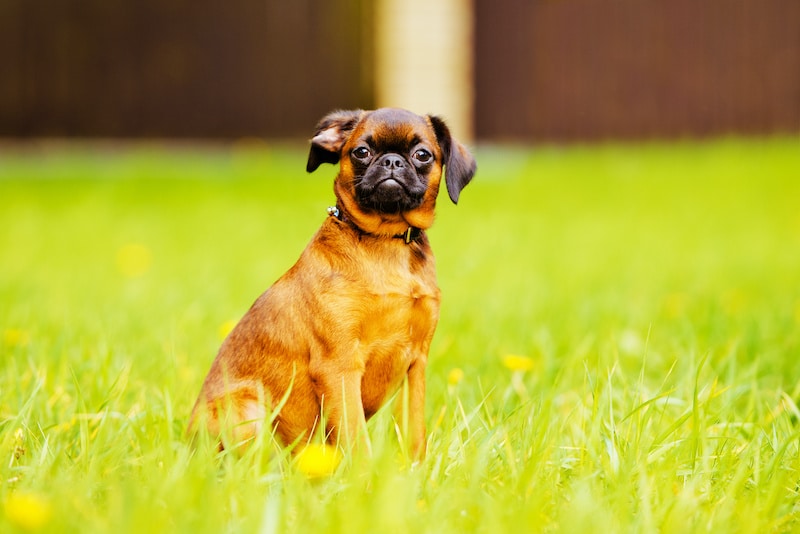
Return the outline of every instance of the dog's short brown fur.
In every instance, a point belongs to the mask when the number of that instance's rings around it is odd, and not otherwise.
[[[266,417],[284,401],[275,417],[275,433],[285,445],[311,438],[324,412],[328,439],[354,444],[365,442],[364,424],[408,378],[408,425],[412,455],[424,455],[425,433],[424,413],[425,371],[428,351],[438,318],[440,298],[433,257],[425,231],[433,224],[435,203],[444,167],[448,192],[453,203],[476,172],[475,160],[438,117],[417,115],[400,109],[334,112],[322,119],[313,138],[307,166],[310,173],[323,163],[341,163],[334,185],[337,204],[294,266],[260,297],[224,341],[204,383],[192,414],[191,429],[202,416],[213,434],[226,434],[236,441],[248,439],[258,432]]]

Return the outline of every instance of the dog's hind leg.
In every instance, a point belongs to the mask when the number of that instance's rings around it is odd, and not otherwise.
[[[267,414],[267,404],[262,387],[258,384],[242,384],[218,397],[207,398],[204,403],[199,401],[193,411],[190,424],[190,432],[195,432],[200,421],[204,420],[209,433],[219,440],[220,449],[228,449],[238,447],[254,439],[257,434],[262,430]]]

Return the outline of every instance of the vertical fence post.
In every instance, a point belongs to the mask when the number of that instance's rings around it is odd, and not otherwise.
[[[403,107],[419,113],[433,113],[444,117],[455,135],[462,139],[471,139],[473,134],[473,52],[472,39],[473,25],[471,0],[379,0],[375,7],[375,55],[376,101],[379,106]]]

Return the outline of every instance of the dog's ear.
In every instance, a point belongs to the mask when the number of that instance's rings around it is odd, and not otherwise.
[[[457,204],[462,189],[472,180],[477,168],[477,164],[474,158],[463,145],[451,136],[449,129],[443,120],[436,116],[429,115],[428,117],[433,128],[442,151],[445,168],[445,180],[448,193],[453,203]]]
[[[365,112],[361,110],[353,110],[349,111],[335,111],[324,117],[318,124],[311,142],[311,146],[306,167],[307,172],[312,172],[324,163],[336,164],[339,160],[341,149],[350,134]]]

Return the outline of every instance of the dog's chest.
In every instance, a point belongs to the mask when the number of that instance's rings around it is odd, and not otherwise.
[[[427,358],[428,347],[437,322],[439,305],[438,297],[422,295],[416,297],[405,295],[373,295],[369,300],[369,312],[363,315],[358,337],[358,357],[363,358],[364,374],[362,380],[362,401],[367,418],[375,413],[400,386],[412,365],[420,359]]]
[[[328,222],[321,230],[310,250],[311,258],[300,261],[324,267],[314,275],[325,279],[322,284],[307,284],[317,287],[322,293],[311,296],[327,313],[313,320],[332,321],[328,326],[359,345],[362,357],[374,362],[392,358],[402,363],[406,358],[405,354],[414,352],[429,340],[438,319],[440,291],[437,284],[434,259],[427,241],[407,244],[395,239],[362,239],[340,232],[340,226]],[[308,268],[298,270],[308,274]]]
[[[427,358],[427,350],[438,320],[439,308],[439,292],[431,266],[431,273],[424,269],[414,274],[386,271],[382,279],[372,281],[369,297],[362,302],[366,305],[359,327],[359,343],[362,349],[361,354],[364,359],[365,373],[362,382],[362,398],[367,415],[377,410],[388,397],[400,386],[410,367],[418,358]]]
[[[399,261],[366,263],[367,268],[363,269],[361,279],[354,282],[360,290],[356,305],[363,307],[357,315],[361,317],[361,340],[377,344],[393,343],[402,345],[415,342],[419,336],[426,336],[434,326],[438,317],[440,293],[437,285],[433,260],[429,257],[423,263],[411,264],[405,257]]]

